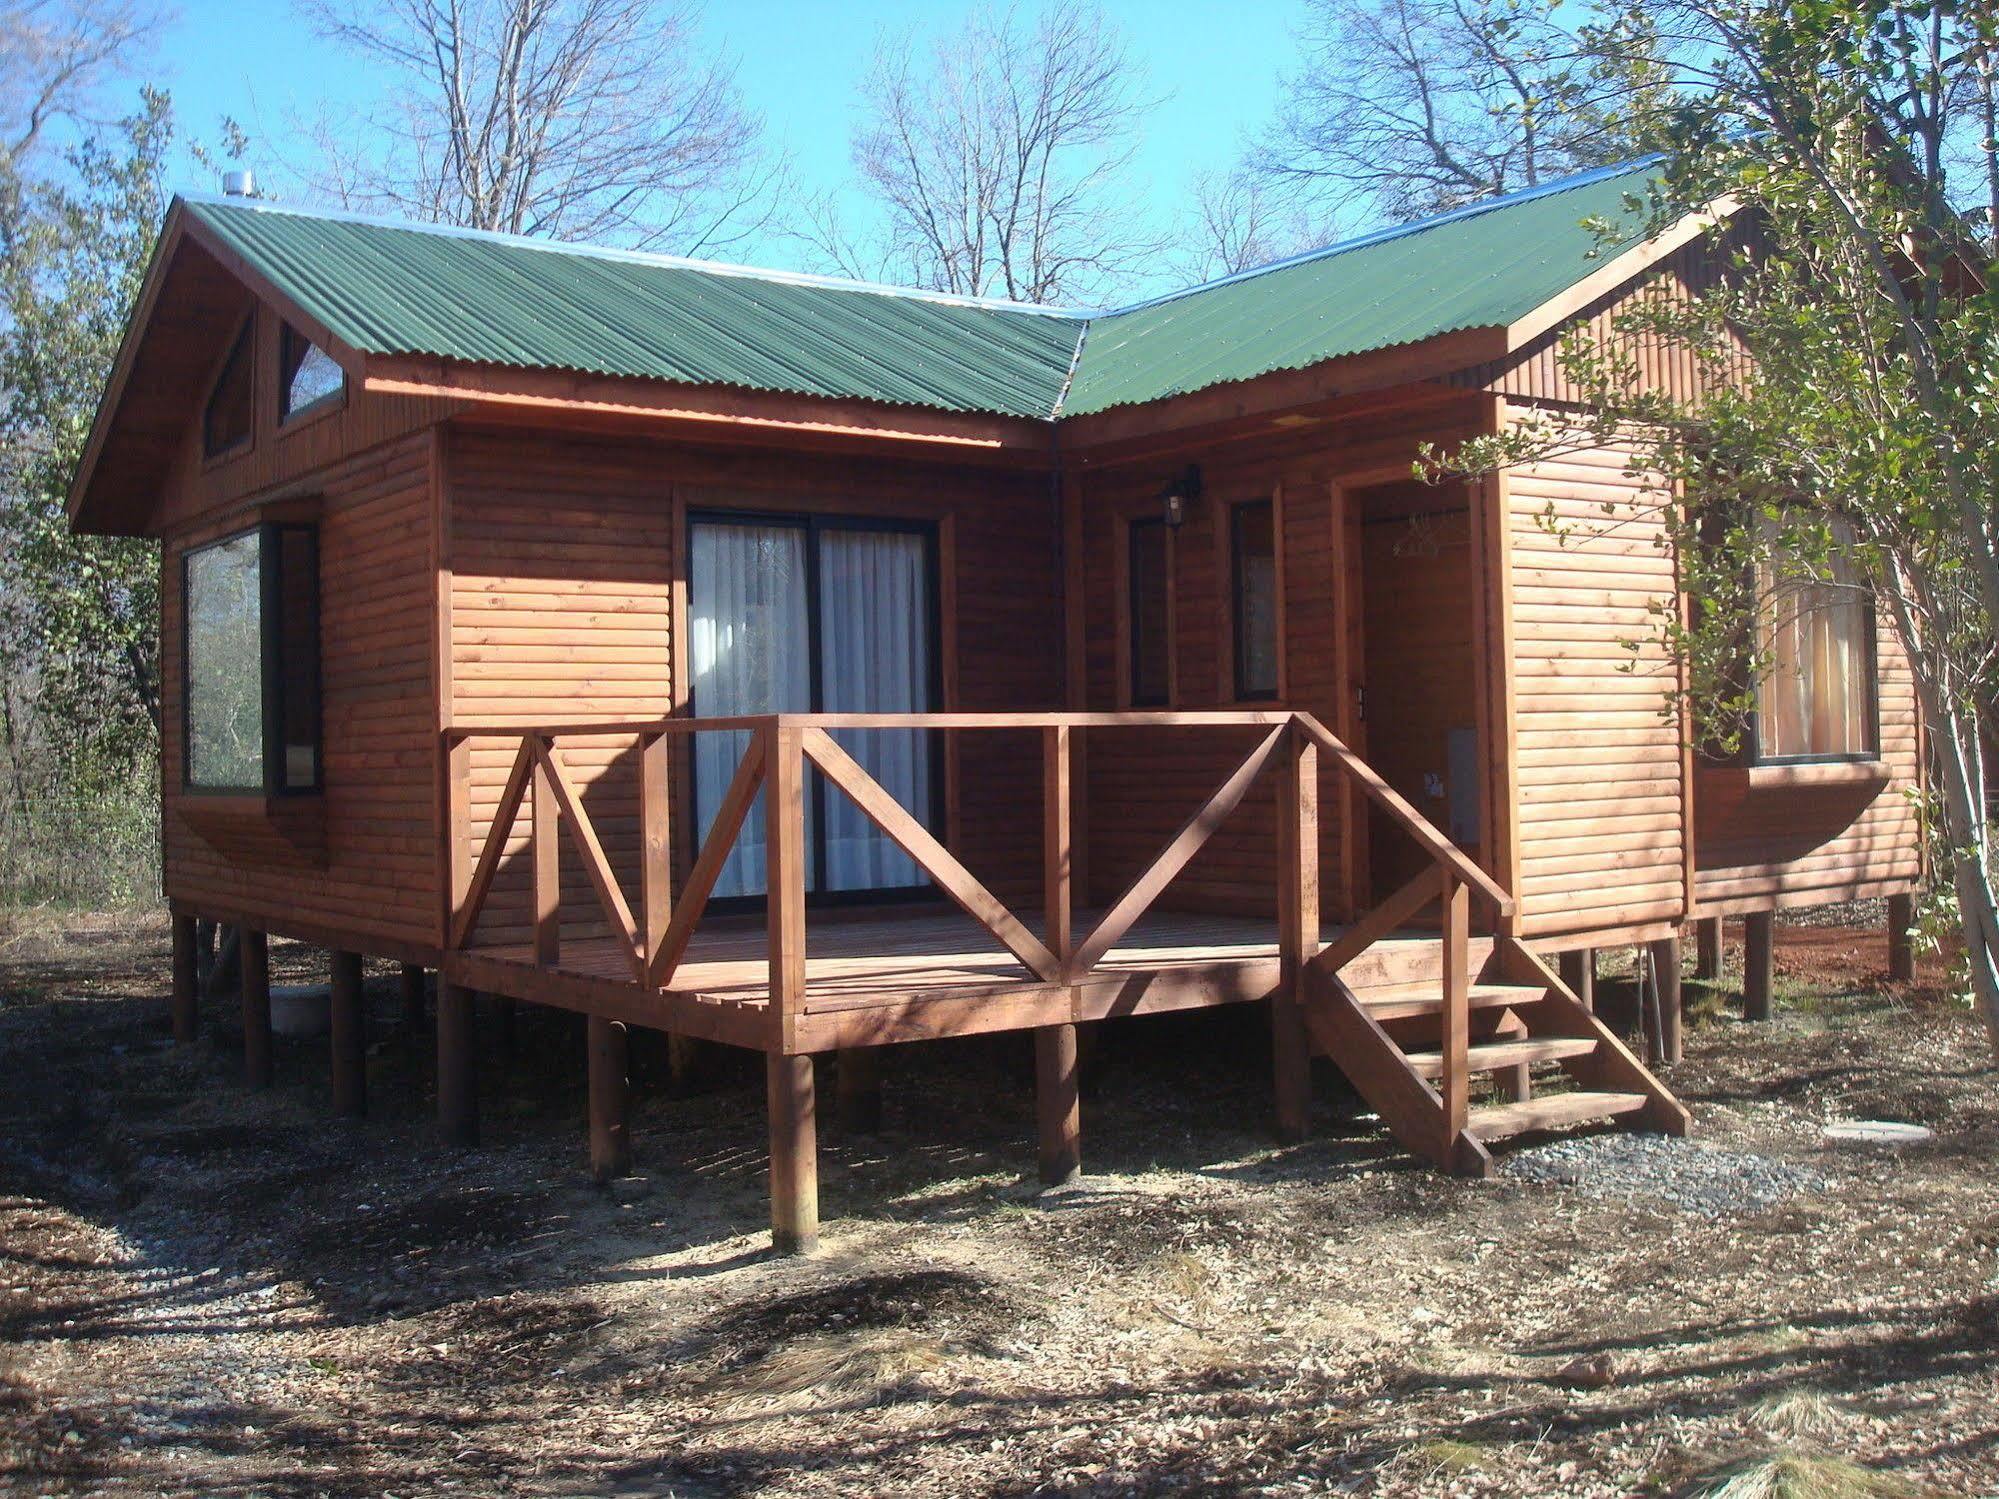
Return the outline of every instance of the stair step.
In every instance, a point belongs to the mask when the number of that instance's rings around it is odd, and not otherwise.
[[[1489,1141],[1539,1129],[1546,1129],[1634,1112],[1647,1106],[1648,1100],[1645,1094],[1616,1092],[1575,1092],[1537,1097],[1528,1101],[1478,1108],[1470,1112],[1465,1131],[1480,1141]]]
[[[1597,1047],[1596,1039],[1590,1038],[1552,1037],[1474,1044],[1468,1048],[1469,1070],[1474,1073],[1489,1072],[1508,1067],[1554,1061],[1593,1053]],[[1440,1076],[1442,1069],[1442,1051],[1431,1050],[1408,1053],[1409,1062],[1418,1074],[1427,1078]]]
[[[1438,985],[1433,982],[1372,989],[1355,994],[1378,1022],[1439,1013],[1443,1001]],[[1546,990],[1538,986],[1476,983],[1470,987],[1469,1006],[1474,1009],[1499,1008],[1537,1003],[1546,998]]]

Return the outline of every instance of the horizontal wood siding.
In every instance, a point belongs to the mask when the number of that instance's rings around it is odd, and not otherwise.
[[[1125,565],[1121,557],[1130,518],[1159,514],[1159,491],[1192,460],[1202,467],[1206,494],[1173,538],[1175,708],[1234,706],[1228,518],[1232,503],[1274,495],[1280,504],[1284,590],[1283,705],[1309,712],[1366,753],[1356,719],[1358,597],[1343,571],[1355,564],[1356,530],[1345,523],[1344,490],[1357,475],[1375,480],[1408,476],[1421,440],[1450,441],[1478,430],[1482,401],[1440,395],[1371,416],[1329,420],[1309,429],[1177,454],[1172,462],[1083,472],[1086,706],[1103,711],[1123,707]],[[1090,900],[1114,900],[1216,788],[1254,741],[1240,732],[1193,730],[1094,731],[1087,738]],[[1275,909],[1273,792],[1261,785],[1169,888],[1162,905],[1246,915],[1271,915]],[[1345,872],[1361,852],[1349,846],[1351,786],[1330,766],[1321,769],[1321,883],[1328,920],[1353,914]]]
[[[1921,781],[1919,714],[1907,657],[1884,610],[1877,622],[1880,747],[1886,781],[1748,788],[1740,771],[1702,768],[1695,775],[1696,896],[1703,915],[1819,903],[1895,892],[1910,887],[1921,875],[1921,822],[1909,793]]]
[[[1576,384],[1564,367],[1564,346],[1573,340],[1584,348],[1613,351],[1630,361],[1630,372],[1644,389],[1663,392],[1679,400],[1698,401],[1707,393],[1709,383],[1699,362],[1680,344],[1665,340],[1648,331],[1635,332],[1619,327],[1619,321],[1642,300],[1683,304],[1716,285],[1729,266],[1731,257],[1751,246],[1753,232],[1748,225],[1734,224],[1722,236],[1699,239],[1669,254],[1640,277],[1608,293],[1504,359],[1474,366],[1452,376],[1452,383],[1524,401],[1582,402],[1590,394]],[[1731,365],[1735,378],[1747,373],[1746,355]]]
[[[311,819],[312,797],[286,803],[286,820],[323,824],[324,861],[287,840],[285,828],[182,789],[181,559],[187,549],[241,529],[245,518],[226,509],[170,533],[163,548],[163,768],[165,880],[167,896],[198,913],[246,919],[294,936],[327,933],[370,952],[435,947],[439,906],[432,658],[432,566],[430,438],[420,433],[357,454],[315,472],[311,483],[323,506],[319,527],[324,744],[323,818]]]
[[[1508,475],[1520,886],[1522,931],[1531,937],[1613,930],[1681,919],[1685,910],[1686,813],[1680,736],[1673,713],[1678,673],[1654,610],[1677,608],[1675,565],[1658,493],[1625,472],[1635,452],[1622,444],[1541,462]]]
[[[452,434],[448,455],[452,722],[462,726],[644,718],[685,708],[686,685],[675,669],[675,590],[685,583],[678,518],[690,509],[827,512],[931,521],[939,526],[945,707],[1028,710],[1060,706],[1060,575],[1055,549],[1056,504],[1043,478],[937,466],[774,455],[605,438],[560,438],[521,431],[469,429]],[[948,796],[959,857],[1006,898],[1025,901],[1039,892],[1040,749],[1033,735],[965,731],[951,736]],[[634,742],[576,735],[558,743],[629,900],[638,898],[638,773]],[[477,938],[483,944],[527,939],[526,815],[521,816]],[[464,858],[483,844],[511,761],[511,750],[483,741],[473,749]],[[564,844],[564,940],[601,934],[597,903],[572,847]],[[677,867],[685,870],[695,852],[684,760],[675,759],[673,837]]]

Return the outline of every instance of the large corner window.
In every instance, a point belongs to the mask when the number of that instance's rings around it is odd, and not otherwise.
[[[1760,762],[1868,759],[1877,753],[1873,614],[1870,596],[1845,558],[1834,558],[1824,576],[1800,579],[1784,576],[1781,567],[1766,571],[1758,621],[1759,645],[1769,669],[1757,688],[1756,747]]]
[[[1141,518],[1130,521],[1128,531],[1128,701],[1131,707],[1159,707],[1168,705],[1171,694],[1171,546],[1169,529],[1162,518]]]
[[[1239,700],[1269,700],[1279,696],[1278,645],[1278,592],[1273,503],[1267,499],[1234,505],[1230,514],[1235,697]]]
[[[336,361],[304,335],[286,323],[280,332],[278,384],[280,422],[336,401],[344,394],[346,380],[345,372]]]
[[[248,444],[252,436],[254,409],[254,364],[251,335],[255,319],[246,320],[236,338],[211,390],[203,415],[203,451],[206,458],[222,456]]]
[[[321,784],[321,731],[319,679],[319,599],[316,531],[307,524],[269,523],[189,552],[183,561],[185,783],[194,790],[272,795],[317,791]]]

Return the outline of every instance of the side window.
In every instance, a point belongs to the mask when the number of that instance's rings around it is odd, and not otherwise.
[[[1760,761],[1869,758],[1877,752],[1875,712],[1875,652],[1872,601],[1844,559],[1836,559],[1827,578],[1794,580],[1767,574],[1759,594],[1758,642],[1769,670],[1757,687],[1756,750]]]
[[[1128,612],[1129,616],[1127,697],[1131,707],[1158,707],[1168,705],[1171,693],[1170,538],[1164,519],[1146,517],[1128,522]]]
[[[254,394],[254,367],[251,333],[255,321],[254,317],[245,321],[224,363],[204,409],[203,428],[203,452],[206,457],[221,456],[247,444],[252,437]]]
[[[321,783],[318,574],[316,532],[310,525],[271,523],[191,551],[183,559],[184,681],[184,780],[191,789],[276,794],[316,791]]]
[[[280,422],[340,397],[345,389],[345,372],[329,355],[287,323],[281,329],[279,344],[278,397]]]
[[[1235,696],[1238,700],[1275,699],[1279,691],[1278,650],[1278,602],[1273,503],[1267,499],[1234,505],[1230,513]]]

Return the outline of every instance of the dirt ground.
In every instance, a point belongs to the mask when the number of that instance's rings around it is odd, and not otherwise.
[[[1281,1493],[1702,1494],[1771,1456],[1832,1494],[1999,1494],[1999,1083],[1976,1022],[1929,987],[1888,986],[1880,927],[1782,927],[1780,1019],[1755,1028],[1734,1020],[1730,995],[1696,990],[1687,1060],[1669,1075],[1698,1118],[1695,1143],[1803,1168],[1825,1187],[1713,1221],[1644,1195],[1612,1200],[1514,1175],[1468,1184],[1419,1170],[1324,1072],[1315,1138],[1295,1149],[1267,1143],[1267,1059],[1253,1012],[1133,1023],[1100,1036],[1085,1097],[1086,1184],[1048,1196],[1033,1191],[1031,1067],[1022,1039],[904,1049],[889,1060],[884,1133],[865,1139],[822,1128],[825,1249],[806,1260],[765,1257],[761,1077],[746,1058],[711,1053],[698,1084],[674,1096],[659,1047],[638,1046],[637,1176],[597,1190],[583,1177],[581,1030],[564,1016],[522,1011],[508,1056],[486,1027],[484,1145],[455,1151],[435,1142],[426,1051],[394,1030],[394,976],[377,974],[368,1122],[328,1119],[324,1043],[279,1043],[277,1089],[247,1096],[227,1006],[210,1006],[199,1045],[176,1052],[166,1030],[162,924],[85,920],[0,946],[0,1492],[264,1495]],[[1919,1121],[1935,1141],[1895,1151],[1827,1149],[1827,1119]],[[319,977],[320,954],[273,944],[279,977]]]

